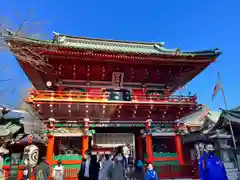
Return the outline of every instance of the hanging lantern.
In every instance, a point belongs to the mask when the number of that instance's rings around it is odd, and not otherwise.
[[[89,128],[89,124],[90,120],[87,118],[85,118],[84,121],[84,128]]]
[[[52,82],[51,81],[47,81],[46,84],[49,89],[52,85]]]
[[[84,118],[84,134],[87,135],[89,130],[89,126],[90,120],[88,118]]]
[[[49,118],[48,128],[49,130],[53,130],[54,129],[54,125],[55,119],[53,118]]]
[[[152,120],[153,119],[147,119],[146,122],[146,129],[150,129],[151,128]]]

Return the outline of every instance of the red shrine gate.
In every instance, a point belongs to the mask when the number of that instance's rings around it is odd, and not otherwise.
[[[138,158],[154,163],[162,176],[167,177],[186,177],[193,172],[184,161],[182,150],[181,138],[178,133],[178,128],[174,121],[193,112],[199,106],[196,101],[196,96],[176,96],[172,94],[197,75],[221,54],[216,50],[189,52],[183,52],[178,49],[166,49],[163,43],[148,43],[119,41],[74,37],[55,34],[53,41],[42,41],[20,37],[8,36],[7,40],[11,47],[22,47],[22,52],[31,49],[27,54],[31,58],[45,59],[49,66],[34,68],[29,64],[22,62],[17,53],[12,49],[26,74],[34,85],[35,89],[31,91],[27,100],[39,114],[39,118],[47,125],[48,141],[46,156],[51,165],[56,164],[56,159],[61,159],[64,164],[72,169],[80,168],[74,164],[80,164],[81,158],[69,154],[65,156],[60,152],[64,149],[70,149],[73,155],[76,151],[81,154],[91,146],[103,144],[99,138],[99,134],[106,133],[132,133],[133,139],[132,143],[137,149],[136,154]],[[69,139],[70,143],[63,143],[63,139]],[[112,144],[117,143],[111,138]],[[175,172],[174,167],[178,167]]]

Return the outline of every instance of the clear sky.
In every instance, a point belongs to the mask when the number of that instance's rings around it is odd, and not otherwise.
[[[239,60],[240,38],[240,0],[147,0],[68,0],[43,0],[39,1],[35,0],[2,0],[0,7],[0,22],[4,22],[7,26],[14,27],[31,12],[32,12],[28,21],[36,24],[29,26],[32,30],[25,30],[34,33],[41,34],[46,38],[52,38],[52,31],[77,36],[83,36],[121,40],[165,42],[166,48],[180,48],[183,50],[200,50],[218,48],[224,53],[214,63],[186,86],[182,93],[192,92],[197,94],[199,103],[207,104],[215,110],[224,106],[223,99],[219,93],[214,101],[211,100],[212,92],[217,79],[217,73],[220,72],[228,103],[230,109],[240,105],[240,92],[239,88],[240,66]],[[11,79],[11,81],[5,82],[0,82],[0,104],[7,104],[10,106],[18,106],[21,98],[27,95],[26,91],[31,85],[14,58],[8,53],[0,53],[0,66],[5,68],[0,74],[0,80]],[[37,26],[36,21],[42,24]]]

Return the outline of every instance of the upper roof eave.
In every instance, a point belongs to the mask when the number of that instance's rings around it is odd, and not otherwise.
[[[76,37],[61,35],[54,35],[54,40],[41,40],[33,38],[19,36],[0,34],[6,41],[19,41],[32,43],[42,45],[62,47],[69,48],[81,49],[86,50],[107,51],[112,52],[129,53],[133,53],[151,55],[174,55],[195,57],[197,56],[201,57],[202,56],[212,58],[217,58],[221,53],[217,48],[212,50],[199,51],[195,51],[181,52],[180,49],[168,49],[164,47],[164,43],[138,42],[122,41],[112,40],[108,40],[92,38],[80,37]]]

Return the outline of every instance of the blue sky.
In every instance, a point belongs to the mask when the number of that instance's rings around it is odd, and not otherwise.
[[[220,72],[229,107],[232,108],[240,104],[239,82],[240,72],[239,68],[240,28],[240,15],[239,10],[240,4],[240,0],[233,0],[229,1],[223,0],[131,0],[83,0],[79,1],[75,0],[68,1],[58,0],[43,0],[39,1],[27,0],[9,0],[7,1],[1,1],[0,14],[0,22],[4,22],[7,26],[14,27],[32,11],[29,22],[39,22],[43,25],[31,25],[33,33],[41,34],[46,38],[51,38],[53,30],[54,31],[64,34],[102,38],[137,41],[146,41],[165,42],[166,47],[171,48],[180,48],[183,50],[197,50],[219,48],[223,53],[218,60],[187,85],[182,93],[192,92],[197,94],[199,103],[207,104],[215,110],[224,106],[222,97],[219,93],[214,101],[211,100],[212,92],[217,79],[217,73]],[[4,90],[4,94],[0,96],[0,104],[6,104],[17,107],[22,98],[27,95],[26,90],[32,86],[12,55],[5,52],[0,54],[0,67],[5,67],[0,76],[0,80],[5,79],[12,79],[11,81],[5,82],[1,82],[0,88],[0,92]]]

